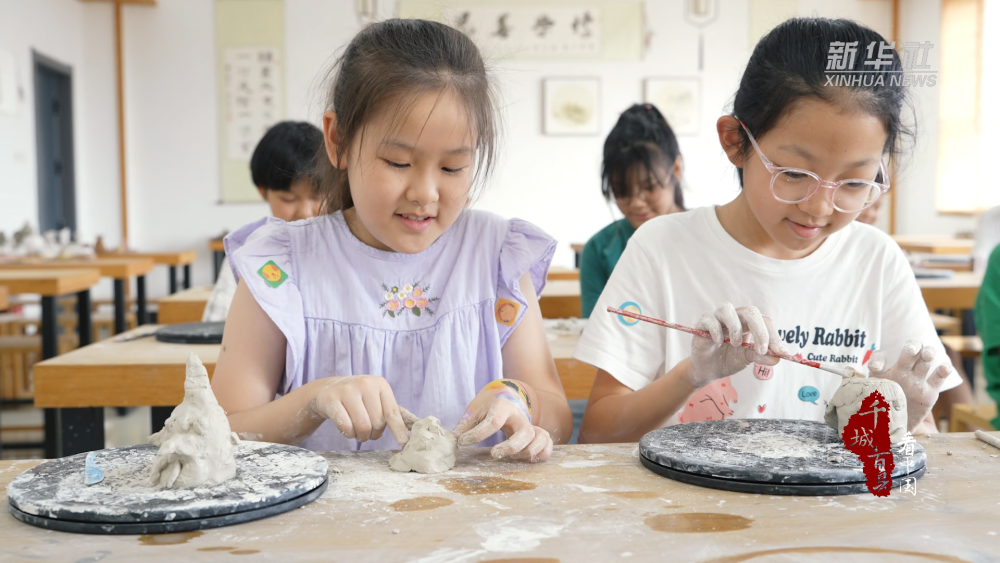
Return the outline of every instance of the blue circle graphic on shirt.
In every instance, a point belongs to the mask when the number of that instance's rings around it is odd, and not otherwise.
[[[799,399],[805,402],[809,402],[815,405],[817,405],[816,401],[818,400],[820,395],[818,389],[812,386],[804,386],[799,389],[798,394]]]
[[[637,314],[642,314],[642,310],[636,302],[629,301],[622,304],[619,308],[620,309]],[[618,315],[618,318],[621,323],[626,326],[632,326],[640,322],[638,319]]]

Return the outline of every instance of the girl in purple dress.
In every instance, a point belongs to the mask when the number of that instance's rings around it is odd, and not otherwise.
[[[404,418],[435,416],[458,433],[460,445],[493,444],[492,455],[536,461],[547,459],[553,444],[565,442],[572,433],[572,417],[546,341],[537,301],[556,243],[533,224],[467,209],[496,160],[498,124],[494,94],[478,49],[467,36],[442,24],[419,20],[390,20],[367,27],[354,38],[339,61],[324,114],[326,215],[290,224],[273,220],[246,226],[226,237],[226,250],[239,285],[231,307],[212,385],[234,431],[250,439],[296,444],[316,450],[391,449],[408,440]]]

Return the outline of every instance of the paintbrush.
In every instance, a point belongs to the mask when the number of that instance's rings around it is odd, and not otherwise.
[[[866,377],[863,373],[859,372],[850,366],[842,367],[828,363],[808,360],[789,355],[767,350],[766,355],[797,363],[832,373],[845,378],[852,377]],[[672,323],[613,307],[608,307],[607,312],[643,321],[660,326],[707,338],[711,338],[710,332]],[[744,342],[742,346],[756,350],[752,344]],[[723,342],[731,342],[728,338]]]

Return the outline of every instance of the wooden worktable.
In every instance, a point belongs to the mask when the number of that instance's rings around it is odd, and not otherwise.
[[[220,350],[220,345],[190,345],[163,343],[150,336],[129,341],[117,342],[114,337],[34,365],[35,406],[40,408],[53,407],[176,406],[183,398],[183,386],[186,359],[191,351],[197,352],[211,378]],[[119,335],[121,339],[155,330],[156,325],[146,325]]]
[[[123,341],[113,338],[87,346],[34,365],[35,405],[40,408],[55,407],[176,406],[182,400],[186,360],[191,350],[198,354],[211,378],[219,355],[220,345],[186,345],[157,342],[152,336]],[[571,357],[579,336],[561,336],[549,343],[560,377],[570,399],[587,399],[596,374],[595,368]],[[119,335],[122,340],[155,330],[155,325],[146,325]]]
[[[130,251],[125,253],[117,254],[112,253],[100,255],[103,258],[123,257],[124,258],[148,258],[153,260],[156,265],[181,266],[191,264],[196,261],[197,255],[196,250],[184,250],[186,251],[162,252],[134,252]]]
[[[980,273],[966,272],[955,272],[951,278],[923,278],[917,280],[928,309],[932,310],[939,309],[974,309],[975,301],[984,276]]]
[[[41,268],[37,269],[15,268],[0,268],[0,284],[6,287],[10,294],[40,294],[44,296],[56,296],[88,290],[98,282],[101,276],[100,271],[95,268],[68,267],[64,269]]]
[[[0,285],[0,311],[4,311],[10,308],[9,299],[9,293],[7,287],[3,285]]]
[[[156,536],[94,536],[47,531],[20,523],[8,514],[0,514],[0,557],[52,561],[210,561],[233,562],[232,555],[251,555],[245,561],[317,561],[457,563],[513,561],[525,563],[632,561],[672,561],[717,563],[795,561],[909,561],[992,562],[1000,551],[1000,521],[997,517],[1000,482],[995,477],[1000,466],[999,451],[963,432],[920,439],[927,451],[929,472],[916,483],[916,496],[895,491],[886,499],[867,494],[831,497],[762,496],[700,488],[657,476],[640,465],[635,444],[558,446],[547,463],[493,462],[485,449],[462,448],[456,468],[443,476],[390,472],[386,462],[391,452],[324,453],[330,464],[330,486],[321,498],[299,510],[255,522],[198,532]],[[38,462],[0,462],[0,487]]]
[[[580,317],[581,312],[580,289],[580,280],[558,280],[548,281],[539,296],[539,305],[543,318],[573,318]]]
[[[206,304],[212,292],[213,286],[204,286],[179,292],[164,298],[159,301],[158,323],[163,324],[174,324],[200,322],[202,318]]]
[[[894,235],[893,238],[904,251],[931,254],[971,254],[974,244],[974,239],[959,238],[948,236],[924,235]]]
[[[192,250],[186,250],[184,251],[162,252],[128,252],[120,254],[109,254],[99,255],[102,257],[124,257],[145,258],[152,259],[156,265],[168,265],[168,282],[169,294],[173,294],[177,292],[178,288],[176,270],[178,266],[183,266],[183,289],[190,289],[191,277],[190,266],[194,263],[197,257],[196,251]]]
[[[154,261],[148,258],[115,256],[117,257],[102,257],[90,259],[58,260],[49,260],[37,262],[5,263],[0,265],[0,270],[13,269],[59,269],[94,268],[99,271],[101,277],[109,277],[117,279],[124,279],[144,275],[154,268]]]

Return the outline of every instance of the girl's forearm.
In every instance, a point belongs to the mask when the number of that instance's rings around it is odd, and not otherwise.
[[[537,390],[520,380],[513,380],[524,389],[527,396],[533,425],[543,428],[549,432],[554,444],[564,444],[571,438],[573,430],[573,418],[564,395],[544,390]]]
[[[579,438],[579,443],[602,443],[635,442],[648,432],[661,427],[677,412],[682,408],[690,396],[697,390],[689,381],[690,359],[685,359],[676,365],[662,377],[656,380],[642,389],[622,394],[609,394],[588,405],[581,427]]]
[[[312,434],[326,419],[317,415],[311,405],[317,389],[316,384],[323,380],[316,380],[296,389],[284,396],[254,408],[234,413],[227,414],[231,429],[242,439],[296,445]]]

